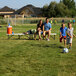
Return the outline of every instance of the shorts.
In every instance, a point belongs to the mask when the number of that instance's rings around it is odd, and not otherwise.
[[[66,39],[66,36],[62,36],[60,39],[60,41],[61,43],[63,39]]]
[[[43,31],[41,31],[41,34],[43,34]],[[35,33],[38,34],[38,31]]]
[[[31,30],[27,31],[28,33],[29,34],[33,34]]]
[[[44,31],[44,35],[51,34],[51,30],[50,32],[48,31]]]
[[[72,43],[73,38],[67,38],[67,44],[68,44]]]
[[[41,31],[41,34],[43,34],[43,31]]]

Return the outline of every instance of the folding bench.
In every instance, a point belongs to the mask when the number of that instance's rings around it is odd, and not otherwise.
[[[49,35],[54,36],[53,38],[55,41],[55,37],[57,34],[56,33],[52,33]]]

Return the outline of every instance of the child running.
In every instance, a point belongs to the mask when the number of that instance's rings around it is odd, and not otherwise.
[[[66,28],[64,23],[63,23],[61,28],[60,29],[60,42],[62,42],[64,38],[64,45],[66,49],[66,38],[67,26]]]
[[[74,28],[73,28],[71,23],[68,23],[67,36],[67,45],[69,45],[69,49],[73,48],[72,47],[72,44],[73,36],[76,37],[73,33]]]

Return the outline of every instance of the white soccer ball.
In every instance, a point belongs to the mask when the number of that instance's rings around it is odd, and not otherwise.
[[[63,51],[63,53],[68,53],[70,51],[66,48],[64,48]]]

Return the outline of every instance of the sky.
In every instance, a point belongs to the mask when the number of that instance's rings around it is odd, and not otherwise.
[[[61,0],[0,0],[0,8],[5,7],[3,6],[7,6],[14,9],[18,9],[29,4],[31,4],[37,7],[42,7],[46,4],[48,4],[49,5],[51,1],[55,1],[58,2]]]

